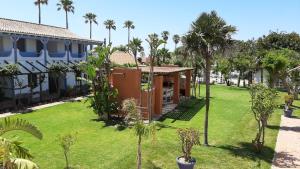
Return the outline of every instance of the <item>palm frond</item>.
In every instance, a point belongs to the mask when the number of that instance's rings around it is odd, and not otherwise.
[[[12,159],[11,162],[12,163],[14,164],[14,168],[15,167],[18,169],[39,169],[38,165],[31,161],[26,159],[16,158],[14,159]]]
[[[34,136],[39,139],[42,139],[43,137],[43,136],[40,130],[35,126],[27,121],[22,119],[18,119],[4,118],[0,123],[0,136],[9,131],[18,130],[24,131]]]

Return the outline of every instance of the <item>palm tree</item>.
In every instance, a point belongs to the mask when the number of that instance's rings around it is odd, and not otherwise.
[[[131,51],[135,59],[135,61],[137,69],[140,67],[138,67],[137,58],[137,54],[144,51],[144,48],[142,46],[142,40],[141,40],[137,38],[132,38],[134,39],[130,41],[128,45],[129,51]]]
[[[159,39],[158,35],[154,33],[155,34],[152,34],[148,35],[148,39],[145,40],[148,42],[150,49],[150,71],[148,76],[148,107],[149,117],[149,121],[151,121],[152,115],[152,94],[149,94],[150,92],[150,88],[152,91],[153,83],[153,78],[154,74],[153,73],[154,65],[154,61],[157,57],[157,55],[158,47],[166,41]]]
[[[128,44],[129,46],[130,38],[130,31],[131,29],[135,29],[135,26],[134,26],[132,21],[128,20],[124,22],[124,28],[127,28],[128,30]],[[129,50],[129,47],[128,48]]]
[[[168,40],[169,36],[169,32],[167,31],[163,31],[161,34],[162,38],[165,42],[164,45],[164,49],[166,46],[166,44]]]
[[[122,110],[127,113],[126,120],[130,125],[131,121],[134,127],[136,136],[138,137],[137,160],[137,169],[141,169],[142,167],[142,147],[141,145],[143,136],[144,137],[148,137],[149,135],[155,138],[156,132],[156,128],[157,124],[156,123],[144,124],[144,123],[140,110],[136,107],[138,107],[136,103],[137,101],[134,99],[127,99],[123,101],[122,106]]]
[[[37,6],[38,6],[39,14],[39,24],[41,24],[41,5],[48,5],[48,0],[37,0],[33,3]]]
[[[115,21],[110,19],[109,19],[105,21],[104,24],[106,27],[106,29],[110,30],[109,31],[109,44],[111,44],[111,29],[116,30],[116,28]]]
[[[83,16],[85,20],[86,25],[88,22],[90,25],[90,39],[92,39],[92,25],[94,22],[97,26],[98,24],[98,23],[96,19],[97,17],[98,16],[92,13],[87,13]]]
[[[234,26],[228,25],[221,17],[220,18],[214,10],[210,13],[203,13],[197,18],[195,22],[192,23],[192,29],[188,34],[188,39],[192,39],[193,45],[199,53],[204,59],[205,63],[205,70],[206,92],[206,110],[205,114],[204,137],[204,144],[208,146],[208,117],[210,102],[210,77],[211,67],[213,63],[213,57],[216,51],[221,51],[227,47],[232,41],[231,39],[231,35],[236,32],[236,28]]]
[[[66,22],[66,26],[67,30],[69,28],[68,23],[68,13],[70,12],[74,13],[75,7],[73,5],[73,1],[71,0],[60,0],[58,4],[57,2],[57,8],[58,6],[57,10],[59,11],[63,9],[65,12]]]
[[[43,136],[39,129],[35,126],[25,120],[19,119],[14,119],[6,118],[0,121],[0,155],[2,160],[2,166],[7,169],[20,168],[34,169],[38,169],[38,166],[34,163],[27,159],[32,159],[32,156],[27,149],[22,146],[20,141],[15,140],[11,140],[7,138],[4,138],[3,135],[8,132],[11,131],[17,130],[26,132],[39,139],[43,139]]]
[[[180,36],[177,34],[176,33],[173,37],[173,40],[175,44],[175,51],[177,47],[177,45],[180,41]]]

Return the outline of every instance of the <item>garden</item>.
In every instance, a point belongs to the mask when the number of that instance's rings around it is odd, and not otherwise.
[[[75,135],[76,139],[69,152],[69,161],[70,165],[80,168],[113,168],[124,169],[131,168],[136,165],[137,141],[134,130],[130,128],[124,128],[114,124],[99,121],[97,116],[89,106],[89,102],[81,101],[79,102],[72,102],[31,112],[27,114],[17,115],[11,118],[21,118],[29,121],[39,128],[43,135],[43,139],[39,140],[21,132],[13,132],[7,135],[7,137],[14,137],[16,133],[34,157],[33,161],[38,164],[42,168],[61,168],[65,167],[65,160],[63,150],[60,145],[59,139],[62,135],[69,134]],[[200,145],[195,145],[192,151],[192,155],[197,161],[195,168],[240,168],[241,165],[245,168],[270,168],[274,150],[282,109],[277,109],[271,117],[266,128],[265,145],[263,151],[259,154],[254,151],[251,141],[255,138],[256,132],[256,122],[250,109],[250,95],[248,89],[242,88],[213,85],[212,88],[210,123],[209,133],[210,146],[203,146],[202,137],[202,133],[200,135]],[[203,128],[205,105],[204,98],[191,99],[187,104],[182,104],[179,109],[185,112],[169,113],[160,120],[161,124],[158,126],[155,138],[150,137],[143,140],[142,147],[142,168],[156,168],[171,169],[176,168],[176,157],[182,155],[180,141],[177,132],[178,128],[188,128],[192,127],[202,132]],[[201,86],[201,93],[203,93],[205,88]],[[298,115],[298,109],[294,112]]]

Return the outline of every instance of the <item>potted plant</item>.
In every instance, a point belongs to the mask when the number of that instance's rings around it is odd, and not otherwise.
[[[200,133],[198,130],[191,128],[187,128],[185,129],[178,129],[177,133],[178,131],[179,138],[181,142],[181,147],[183,155],[176,158],[176,159],[179,169],[193,169],[196,162],[195,158],[192,158],[191,156],[191,152],[194,145],[200,145]]]
[[[291,107],[293,103],[294,99],[293,95],[286,95],[284,98],[285,102],[284,111],[284,116],[287,117],[291,117],[292,115],[293,109]]]

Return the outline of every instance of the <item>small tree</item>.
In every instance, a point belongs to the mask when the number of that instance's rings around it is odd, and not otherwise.
[[[141,169],[142,167],[142,148],[141,150],[142,137],[147,137],[150,135],[152,135],[155,139],[156,123],[144,124],[141,113],[139,109],[137,109],[137,104],[135,99],[127,99],[123,101],[122,106],[122,110],[127,113],[126,120],[129,124],[133,124],[135,131],[135,133],[138,138],[137,158],[137,169]]]
[[[194,145],[200,145],[200,132],[197,130],[192,128],[189,128],[185,129],[178,129],[178,132],[179,138],[181,142],[182,151],[185,162],[191,162],[193,161],[191,155],[191,151]]]
[[[254,117],[257,122],[257,126],[258,130],[255,138],[252,142],[257,152],[261,151],[264,145],[265,137],[265,128],[267,125],[268,120],[271,115],[274,111],[277,106],[277,104],[275,100],[277,96],[277,92],[274,90],[267,87],[262,84],[255,84],[250,87],[251,103],[251,109],[253,113]]]
[[[63,150],[64,156],[65,157],[66,165],[65,169],[71,169],[72,167],[70,166],[69,159],[69,155],[71,147],[72,146],[75,144],[76,140],[76,135],[70,134],[65,134],[67,135],[59,136],[59,143]]]

